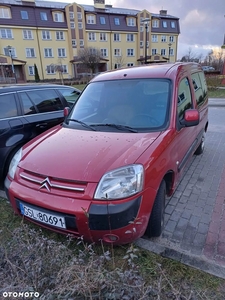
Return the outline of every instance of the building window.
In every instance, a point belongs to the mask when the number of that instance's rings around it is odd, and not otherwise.
[[[167,36],[162,35],[161,38],[161,42],[167,42]]]
[[[171,21],[171,28],[175,28],[175,22],[173,21]]]
[[[90,54],[92,55],[96,55],[97,51],[97,49],[95,48],[90,48]]]
[[[58,48],[58,57],[66,57],[66,49],[64,48]]]
[[[21,11],[21,18],[24,19],[28,19],[28,12],[26,11]]]
[[[114,56],[121,56],[121,49],[114,49]]]
[[[119,69],[121,66],[121,64],[119,63],[115,63],[114,67],[115,69]]]
[[[167,28],[167,21],[163,21],[162,24],[163,28]]]
[[[161,55],[166,55],[166,49],[161,49]]]
[[[152,27],[154,28],[158,28],[159,26],[159,20],[153,19],[152,22]]]
[[[144,30],[144,26],[141,25],[140,28],[140,32],[143,32]]]
[[[64,33],[63,31],[56,31],[56,40],[65,40]]]
[[[53,53],[52,48],[44,48],[44,56],[47,57],[53,57]]]
[[[174,41],[174,36],[170,36],[169,39],[169,41],[173,43]]]
[[[49,65],[49,67],[48,65],[46,69],[47,73],[48,74],[55,74],[55,67],[52,65]]]
[[[101,49],[101,56],[104,57],[108,57],[108,53],[107,49]]]
[[[45,21],[49,20],[47,18],[47,13],[45,12],[40,12],[40,14],[41,20]]]
[[[156,55],[157,53],[157,49],[152,49],[152,55]]]
[[[62,73],[66,74],[67,72],[68,74],[68,69],[67,65],[61,65],[62,69]]]
[[[70,22],[70,28],[73,29],[75,28],[75,23],[74,22]]]
[[[83,29],[83,23],[82,22],[78,22],[78,27],[79,29]]]
[[[127,34],[127,41],[130,42],[134,42],[134,34]]]
[[[81,12],[77,12],[77,16],[78,20],[82,20],[82,13]]]
[[[28,66],[28,71],[29,75],[33,76],[34,74],[35,76],[34,66]]]
[[[45,40],[50,40],[51,38],[50,31],[44,31],[46,30],[42,31],[42,39]]]
[[[4,49],[4,54],[7,56],[17,57],[16,56],[15,48],[11,48],[10,51],[10,53],[8,47],[7,47],[5,48]]]
[[[36,57],[34,48],[27,48],[25,49],[26,53],[26,57],[29,58]]]
[[[93,15],[87,15],[87,23],[90,24],[95,24],[96,23],[95,20],[95,16]]]
[[[83,47],[84,45],[84,40],[82,40],[84,39],[80,40],[80,46]]]
[[[136,24],[135,23],[135,19],[133,18],[128,18],[127,21],[127,26],[135,26]]]
[[[10,12],[9,8],[0,8],[0,18],[8,18],[6,19],[11,18],[10,16]]]
[[[32,31],[30,30],[23,30],[23,39],[33,39]]]
[[[2,29],[0,30],[1,36],[1,38],[4,39],[12,39],[13,38],[12,31],[11,29]]]
[[[74,13],[73,12],[69,12],[69,16],[70,20],[74,20]]]
[[[144,43],[142,42],[144,41],[140,41],[140,47],[142,48]]]
[[[114,21],[115,25],[120,25],[120,21],[119,18],[114,18]]]
[[[114,41],[120,41],[120,34],[116,33],[114,33]]]
[[[152,42],[158,42],[158,35],[152,35]]]
[[[72,47],[76,47],[77,46],[76,41],[76,39],[72,39]]]
[[[63,14],[61,13],[53,13],[53,20],[56,22],[63,22]]]
[[[92,32],[89,32],[88,35],[88,40],[91,41],[96,41],[96,33]]]
[[[169,51],[169,55],[172,56],[174,55],[174,49],[170,48]]]
[[[105,33],[100,33],[100,41],[107,41],[107,34]]]
[[[107,24],[106,23],[105,17],[100,17],[100,24],[105,25],[103,24]]]
[[[134,66],[134,63],[127,63],[127,67],[131,67]]]
[[[134,49],[127,49],[127,56],[134,56]]]

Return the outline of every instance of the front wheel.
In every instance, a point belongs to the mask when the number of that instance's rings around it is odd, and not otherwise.
[[[148,225],[146,231],[146,235],[149,237],[158,237],[161,235],[164,225],[164,213],[165,209],[166,191],[166,184],[164,180],[161,183],[155,199],[155,200],[150,217]]]
[[[199,155],[203,153],[204,151],[205,146],[205,142],[206,132],[204,131],[202,135],[201,142],[197,149],[196,148],[195,155]]]

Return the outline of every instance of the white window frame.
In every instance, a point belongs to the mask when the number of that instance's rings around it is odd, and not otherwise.
[[[94,32],[88,32],[88,40],[91,41],[96,41],[96,33]]]
[[[56,31],[56,40],[65,40],[65,35],[63,31]]]
[[[127,63],[127,67],[131,67],[134,66],[134,63]]]
[[[28,20],[29,18],[28,12],[26,10],[22,10],[20,11],[21,17],[21,19],[24,20]]]
[[[68,66],[66,65],[61,65],[62,67],[62,72],[63,74],[67,74],[68,72]]]
[[[58,57],[66,57],[66,49],[64,48],[58,48],[57,53],[58,51]]]
[[[56,74],[54,65],[47,65],[46,67],[46,71],[47,75],[52,75]]]
[[[174,43],[175,41],[175,37],[174,36],[170,36],[169,38],[169,42],[170,42]]]
[[[82,20],[82,13],[81,12],[77,12],[77,16],[78,20]]]
[[[127,42],[134,42],[135,41],[134,34],[132,33],[128,33],[127,36]]]
[[[102,57],[108,57],[108,50],[109,49],[104,48],[100,49]]]
[[[114,38],[113,41],[116,42],[120,42],[121,40],[121,35],[118,33],[114,33],[113,38]]]
[[[74,20],[74,12],[69,12],[69,16],[70,20]]]
[[[53,54],[53,49],[51,48],[44,48],[44,57],[46,58],[50,58],[54,57]]]
[[[28,66],[28,73],[30,76],[34,76],[35,74],[34,66]]]
[[[152,28],[159,28],[159,20],[155,19],[153,19],[152,22]]]
[[[12,29],[2,28],[0,30],[0,34],[2,39],[13,39],[13,34]]]
[[[82,39],[80,39],[80,46],[83,47],[84,45],[84,40]]]
[[[72,47],[77,47],[77,44],[76,39],[72,39],[71,41]]]
[[[0,18],[9,19],[11,18],[10,11],[10,9],[8,8],[2,8],[4,7],[0,8]]]
[[[25,48],[26,58],[32,58],[36,57],[35,48]]]
[[[4,50],[4,54],[7,56],[17,57],[16,54],[15,48],[11,47],[13,48],[10,48],[11,54],[12,55],[10,55],[8,47],[5,47]]]
[[[154,34],[152,36],[152,41],[153,43],[158,42],[158,35]]]
[[[87,24],[96,24],[96,19],[94,15],[87,15]]]
[[[99,35],[99,40],[102,41],[107,41],[107,33],[103,32],[100,32]]]
[[[133,48],[128,48],[127,51],[127,55],[128,57],[136,55],[134,54],[135,52]]]
[[[165,56],[166,54],[166,49],[162,48],[160,51],[160,54]]]
[[[114,20],[114,24],[117,26],[121,25],[120,24],[120,19],[117,17],[115,17]]]
[[[166,35],[162,35],[161,38],[161,42],[163,43],[167,42],[167,36]]]
[[[130,18],[127,19],[127,26],[132,26],[132,27],[136,26],[136,24],[135,19],[130,17]]]
[[[114,68],[117,69],[121,68],[121,63],[115,63]]]
[[[48,20],[47,15],[47,13],[45,12],[40,12],[40,17],[42,21],[47,21]]]
[[[78,22],[78,29],[83,29],[83,23],[82,22]]]
[[[121,56],[121,49],[119,48],[115,48],[114,51],[114,56],[118,56],[116,57]]]
[[[104,16],[100,16],[100,20],[99,18],[100,22],[101,25],[105,25],[106,24],[106,20]]]
[[[70,22],[70,27],[71,29],[75,29],[75,22]]]
[[[174,49],[172,48],[169,49],[169,54],[170,56],[174,56]]]
[[[32,40],[33,38],[33,34],[32,30],[23,29],[23,39],[28,40]]]
[[[56,13],[57,12],[53,13],[54,18],[53,16],[54,23],[55,22],[64,22],[63,13],[58,13],[60,12]]]
[[[162,26],[163,28],[167,28],[167,21],[163,20],[162,22]]]
[[[49,30],[42,30],[42,40],[51,40],[51,34]]]
[[[152,48],[152,55],[156,55],[157,53],[157,49],[156,48]]]
[[[140,25],[140,32],[143,32],[144,30],[144,26],[142,25]]]
[[[140,41],[140,47],[141,49],[144,45],[144,42],[142,41]]]
[[[171,21],[171,28],[176,28],[176,26],[175,21]]]

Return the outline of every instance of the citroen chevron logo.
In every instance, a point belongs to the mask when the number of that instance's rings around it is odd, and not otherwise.
[[[53,186],[52,185],[48,177],[47,177],[41,182],[41,186],[40,189],[45,188],[49,191],[51,190],[49,189]]]

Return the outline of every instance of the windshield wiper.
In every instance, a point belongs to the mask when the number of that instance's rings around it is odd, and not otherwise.
[[[135,129],[129,126],[119,124],[107,123],[102,123],[97,124],[92,124],[89,126],[106,126],[113,127],[120,130],[127,130],[131,132],[137,133],[138,131]]]
[[[94,131],[96,131],[96,129],[91,126],[93,125],[89,125],[79,120],[75,119],[69,119],[71,118],[65,120],[66,122],[69,121],[75,122],[80,124],[84,127],[85,127]]]

